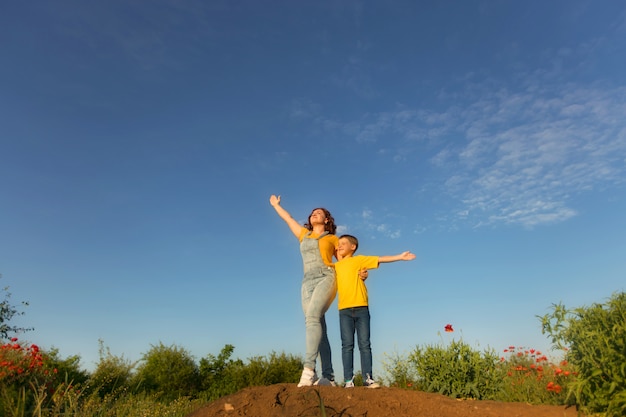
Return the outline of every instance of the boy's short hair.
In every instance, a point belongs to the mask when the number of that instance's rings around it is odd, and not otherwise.
[[[351,244],[355,245],[354,253],[358,248],[358,239],[352,235],[344,234],[339,237],[339,239],[344,238],[348,240]]]

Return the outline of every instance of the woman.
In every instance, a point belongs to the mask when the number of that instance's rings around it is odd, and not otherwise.
[[[338,242],[334,220],[329,211],[322,208],[314,209],[309,216],[306,224],[302,227],[280,204],[280,196],[271,195],[270,203],[277,213],[287,224],[294,235],[299,239],[304,269],[304,274],[302,284],[302,307],[305,315],[306,337],[306,352],[304,360],[304,369],[298,387],[311,386],[317,382],[315,371],[316,357],[320,353],[323,370],[322,374],[329,384],[334,386],[330,346],[327,337],[324,315],[334,300],[337,289],[335,273],[332,261],[335,255]]]

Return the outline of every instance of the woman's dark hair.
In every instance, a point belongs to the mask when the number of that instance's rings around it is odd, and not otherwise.
[[[322,210],[324,213],[326,218],[325,229],[330,234],[336,234],[337,227],[334,222],[334,219],[331,214],[327,209],[321,207],[313,209],[307,220],[307,223],[304,224],[304,227],[310,231],[314,228],[312,226],[310,223],[310,217],[313,212],[317,210]]]

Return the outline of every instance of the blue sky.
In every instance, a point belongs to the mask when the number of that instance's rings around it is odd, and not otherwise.
[[[404,1],[382,2],[340,1],[295,2],[213,1],[90,2],[63,0],[54,2],[5,2],[0,17],[0,273],[14,300],[31,303],[16,323],[36,328],[21,337],[45,347],[57,347],[63,356],[78,354],[87,370],[97,362],[99,338],[116,354],[135,360],[157,343],[182,345],[198,359],[231,343],[241,359],[273,352],[304,353],[304,329],[299,292],[302,267],[296,240],[268,203],[270,194],[281,194],[283,206],[302,222],[314,207],[328,207],[343,231],[358,236],[362,254],[391,255],[411,249],[417,260],[383,265],[369,277],[375,373],[381,374],[384,355],[459,337],[475,346],[500,350],[512,344],[546,350],[550,346],[536,316],[546,314],[554,302],[576,307],[606,300],[614,291],[624,291],[626,255],[626,7],[622,1]],[[337,376],[342,375],[336,303],[327,314]],[[457,331],[443,335],[447,322]]]

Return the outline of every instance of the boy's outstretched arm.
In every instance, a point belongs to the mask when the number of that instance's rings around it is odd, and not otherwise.
[[[294,235],[298,238],[303,227],[280,205],[280,196],[271,195],[270,199],[270,203],[277,213],[287,224]]]
[[[407,261],[414,260],[417,256],[409,251],[406,251],[402,253],[397,255],[389,256],[380,256],[379,259],[379,264],[382,263],[388,263],[398,261]]]

